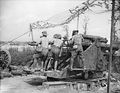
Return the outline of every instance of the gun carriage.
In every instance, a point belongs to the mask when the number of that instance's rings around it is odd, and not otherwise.
[[[62,47],[62,52],[60,58],[59,56],[59,61],[57,67],[57,68],[61,73],[60,75],[60,72],[57,78],[57,75],[47,73],[47,70],[46,72],[48,77],[50,78],[59,79],[57,80],[65,79],[65,80],[69,78],[87,79],[95,79],[104,77],[104,72],[108,70],[109,55],[110,49],[110,45],[106,43],[108,42],[106,38],[101,37],[97,36],[85,35],[83,35],[84,39],[84,42],[82,42],[83,50],[84,50],[82,54],[78,54],[75,59],[73,65],[73,70],[69,69],[70,65],[71,50],[71,46],[67,45]],[[119,50],[118,45],[114,44],[113,47],[113,64],[114,62],[116,57],[115,56],[115,51]],[[49,66],[47,69],[49,73]],[[53,71],[52,71],[53,73],[55,72]],[[81,62],[82,61],[84,62]]]
[[[66,45],[63,46],[61,50],[62,50],[61,56],[59,57],[59,61],[57,67],[57,69],[60,71],[53,71],[49,70],[49,66],[47,70],[47,71],[44,72],[47,77],[47,82],[43,82],[43,85],[52,86],[61,85],[61,84],[66,85],[72,86],[76,85],[78,86],[82,84],[83,85],[87,85],[87,88],[100,87],[100,86],[103,87],[107,85],[107,77],[108,65],[109,60],[110,46],[110,45],[106,43],[108,42],[106,38],[100,37],[99,36],[83,35],[84,38],[84,42],[82,42],[83,50],[82,56],[81,58],[81,54],[78,54],[75,59],[73,65],[73,69],[68,68],[70,67],[71,50],[71,46],[66,44]],[[116,59],[115,50],[116,52],[119,48],[118,45],[114,44],[113,45],[113,65],[116,60]],[[65,81],[60,84],[59,83],[61,83],[58,81]],[[117,60],[120,60],[120,57],[118,57],[119,59]],[[56,83],[52,82],[55,81],[56,81]],[[82,61],[84,62],[81,62]]]

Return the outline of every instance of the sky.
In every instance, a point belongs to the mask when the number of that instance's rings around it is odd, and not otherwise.
[[[57,14],[60,14],[69,9],[73,8],[78,5],[87,0],[0,0],[0,40],[5,41],[9,41],[15,38],[28,31],[30,31],[29,26],[29,24],[40,20],[46,20]],[[94,10],[95,12],[86,12],[85,15],[80,15],[79,27],[79,31],[80,33],[84,33],[84,31],[82,27],[83,23],[84,16],[86,16],[89,18],[88,25],[88,29],[87,34],[90,35],[95,35],[104,37],[108,39],[109,41],[110,37],[110,20],[111,16],[110,13],[106,13],[98,14],[95,13],[97,10],[97,12],[101,10],[98,8],[94,8]],[[65,34],[65,32],[63,26],[61,26],[59,27],[47,29],[39,29],[33,30],[33,34],[34,38],[35,41],[39,41],[39,37],[40,37],[42,31],[45,30],[48,32],[48,36],[51,38],[55,33],[61,33],[63,37]],[[77,24],[76,20],[78,19],[74,19],[68,24],[69,36],[71,36],[71,34],[74,29],[76,29]],[[27,34],[22,37],[16,40],[17,41],[31,41],[31,37],[30,34]]]

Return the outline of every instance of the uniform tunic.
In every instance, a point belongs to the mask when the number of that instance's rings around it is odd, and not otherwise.
[[[53,43],[55,44],[52,44],[58,47],[60,47],[62,45],[63,41],[60,39],[55,39],[57,38],[53,39]]]
[[[39,58],[40,57],[44,59],[43,57],[44,55],[45,59],[48,53],[48,51],[49,39],[46,37],[43,36],[41,37],[39,42],[42,44],[38,46],[37,47],[36,51],[37,49],[36,53],[37,52],[33,57],[35,58]]]
[[[41,46],[44,48],[48,48],[49,43],[49,39],[46,37],[41,37],[40,40]]]
[[[70,67],[71,69],[74,68],[75,65],[75,69],[77,67],[78,69],[79,67],[83,67],[83,60],[82,60],[82,55],[80,54],[81,58],[79,60],[75,61],[76,56],[78,59],[77,54],[78,54],[78,51],[82,52],[83,51],[83,48],[82,48],[82,40],[83,40],[83,38],[81,34],[74,35],[72,38],[71,42],[73,44],[73,50],[71,51],[71,64],[70,64]],[[80,60],[81,59],[81,60]]]
[[[40,40],[42,50],[41,51],[44,56],[47,56],[49,44],[49,39],[46,37],[41,37]]]
[[[63,42],[61,39],[55,39],[57,38],[53,39],[53,41],[52,52],[58,55],[60,51],[60,48]]]
[[[82,42],[83,38],[81,34],[76,34],[78,35],[74,35],[72,38],[72,43],[75,45],[72,47],[77,46],[77,50],[79,51],[83,51],[82,44]]]

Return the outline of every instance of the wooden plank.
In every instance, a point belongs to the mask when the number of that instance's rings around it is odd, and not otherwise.
[[[54,81],[56,82],[44,82],[43,85],[55,86],[60,85],[67,85],[72,83],[70,82],[58,81]]]

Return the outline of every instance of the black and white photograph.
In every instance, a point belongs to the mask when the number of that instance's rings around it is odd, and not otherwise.
[[[0,0],[0,93],[120,93],[120,0]]]

